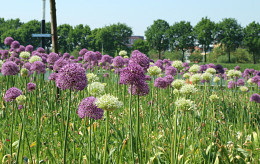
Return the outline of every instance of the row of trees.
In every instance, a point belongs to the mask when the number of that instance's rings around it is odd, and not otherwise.
[[[59,51],[63,53],[66,52],[71,52],[76,49],[77,50],[84,48],[90,49],[96,51],[102,51],[103,48],[106,53],[112,54],[123,49],[127,49],[128,38],[132,35],[132,29],[125,24],[119,23],[114,24],[100,28],[98,28],[91,30],[88,25],[79,24],[74,27],[68,24],[63,24],[58,27],[58,39]],[[41,25],[39,21],[35,20],[30,21],[26,23],[22,23],[19,19],[15,19],[5,20],[2,18],[0,18],[0,37],[1,41],[0,44],[0,48],[4,46],[4,39],[9,36],[13,37],[14,39],[19,41],[23,45],[27,45],[31,44],[35,47],[40,47],[40,38],[33,38],[31,34],[37,34],[41,32]],[[51,26],[48,21],[46,24],[46,33],[51,33]],[[46,37],[46,46],[50,47],[51,43],[51,39]]]
[[[194,28],[188,21],[175,22],[171,27],[168,22],[164,20],[159,19],[146,29],[145,34],[147,41],[139,40],[134,43],[133,49],[138,49],[146,54],[150,50],[157,50],[159,53],[159,58],[161,58],[161,54],[167,50],[181,50],[183,55],[182,59],[184,59],[184,52],[187,50],[191,50],[198,45],[202,46],[206,55],[206,52],[211,44],[220,44],[229,55],[229,63],[230,61],[230,53],[238,47],[247,48],[250,53],[253,54],[254,63],[256,63],[256,58],[260,51],[260,24],[255,22],[251,23],[244,28],[239,24],[236,19],[230,18],[226,18],[217,24],[206,17],[201,19]],[[128,39],[132,34],[132,28],[124,24],[119,23],[91,30],[89,26],[81,24],[74,27],[68,24],[63,24],[58,27],[58,43],[60,52],[70,52],[84,48],[90,49],[96,51],[102,51],[104,48],[104,52],[112,55],[121,50],[129,50],[126,45],[128,43]],[[0,39],[1,37],[0,47],[4,47],[3,42],[7,36],[12,36],[14,39],[19,41],[23,45],[32,44],[35,48],[40,46],[40,38],[32,38],[32,33],[40,33],[41,30],[40,21],[34,20],[24,23],[17,19],[4,20],[3,18],[0,18]],[[50,33],[51,30],[50,23],[46,23],[46,33]],[[50,39],[46,39],[46,45],[50,48],[51,41]]]
[[[159,52],[159,58],[161,58],[161,53],[169,49],[174,50],[181,50],[183,55],[182,59],[184,59],[184,53],[186,50],[193,49],[197,45],[202,46],[205,52],[208,50],[210,45],[215,44],[220,44],[224,50],[228,52],[229,59],[229,63],[231,62],[230,57],[230,53],[239,47],[244,47],[248,49],[253,55],[254,65],[256,62],[256,57],[260,52],[260,24],[255,22],[255,21],[251,23],[244,28],[239,24],[236,19],[230,18],[224,18],[221,22],[217,23],[213,22],[209,18],[205,17],[200,20],[194,28],[190,23],[185,21],[177,22],[170,26],[169,23],[164,20],[159,19],[155,21],[152,25],[148,27],[145,33],[149,47],[154,48]],[[205,62],[206,60],[206,54],[205,56]]]

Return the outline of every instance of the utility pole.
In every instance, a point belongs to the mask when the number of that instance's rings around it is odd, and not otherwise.
[[[51,22],[51,27],[52,43],[52,51],[56,53],[58,53],[58,45],[57,30],[57,26],[56,11],[56,4],[55,0],[50,0],[50,6]]]
[[[42,0],[43,3],[41,4],[43,5],[42,8],[42,15],[41,30],[41,34],[45,34],[46,33],[45,20],[45,8],[46,0]],[[45,39],[43,36],[41,39],[41,47],[45,49]]]

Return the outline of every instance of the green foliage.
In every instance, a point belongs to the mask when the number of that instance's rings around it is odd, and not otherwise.
[[[228,55],[222,55],[224,56],[219,56],[217,59],[217,63],[230,63],[235,63],[236,59],[234,56],[231,56],[230,58],[230,62],[229,62],[229,58]]]
[[[73,49],[73,47],[71,43],[70,42],[70,35],[69,35],[73,29],[73,27],[68,24],[63,24],[59,26],[58,27],[58,39],[59,51],[62,53],[67,52],[71,52]]]
[[[203,52],[199,51],[195,51],[189,56],[189,60],[192,62],[197,63],[202,61],[203,59],[203,55],[201,53]]]
[[[132,50],[138,50],[143,53],[146,54],[149,52],[149,47],[147,42],[141,39],[137,39],[139,40],[135,40],[133,45],[132,46]]]
[[[158,51],[159,53],[159,58],[161,58],[161,52],[167,50],[168,48],[169,42],[169,38],[168,40],[167,34],[170,28],[168,22],[164,21],[164,20],[159,19],[155,21],[154,22],[151,26],[149,26],[145,32],[145,35],[148,43],[151,49],[154,49]]]
[[[236,51],[231,54],[231,57],[232,55],[235,59],[235,62],[238,63],[252,63],[252,61],[253,61],[251,57],[250,57],[251,55],[246,49],[238,48],[237,47]]]
[[[164,56],[165,59],[170,59],[171,61],[176,60],[181,60],[182,58],[182,52],[180,51],[175,50],[173,51],[166,51],[163,56]]]

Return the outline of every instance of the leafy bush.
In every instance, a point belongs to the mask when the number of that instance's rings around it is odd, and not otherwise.
[[[219,56],[217,59],[217,63],[229,63],[229,59],[228,55],[222,55],[224,56]],[[231,63],[236,63],[236,58],[235,57],[231,55],[230,57]]]
[[[202,61],[203,59],[203,54],[202,56],[200,51],[195,51],[189,56],[189,60],[192,62],[197,63]]]
[[[175,50],[173,51],[165,51],[164,55],[163,56],[164,58],[172,60],[182,60],[182,52],[180,51]]]
[[[235,62],[238,63],[250,63],[254,62],[252,60],[252,58],[250,54],[246,49],[238,48],[237,48],[235,52],[231,53],[231,57],[232,55],[235,59]]]

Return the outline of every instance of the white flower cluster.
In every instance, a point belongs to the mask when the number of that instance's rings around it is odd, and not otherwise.
[[[207,81],[212,79],[213,75],[210,73],[206,72],[202,74],[202,79]]]
[[[94,83],[89,84],[87,88],[89,93],[90,93],[91,96],[98,97],[104,94],[105,92],[105,85],[104,83],[96,82],[92,82]]]
[[[189,70],[189,72],[195,73],[199,71],[200,70],[200,66],[196,64],[195,64],[191,66]]]
[[[42,61],[42,58],[38,56],[32,56],[29,60],[30,63],[34,63],[36,61]]]
[[[160,68],[156,66],[151,66],[153,67],[149,67],[148,71],[147,69],[148,73],[152,76],[159,75],[161,72],[162,71],[161,68]]]
[[[87,75],[87,79],[89,83],[92,83],[99,80],[99,79],[96,74],[92,73],[88,73]]]
[[[220,78],[216,76],[213,80],[214,83],[218,83],[220,80]]]
[[[186,84],[182,86],[180,90],[180,93],[184,95],[188,96],[198,91],[194,86],[195,85]]]
[[[219,100],[219,97],[215,94],[214,94],[209,97],[209,98],[211,102],[215,102],[215,101]]]
[[[120,56],[126,56],[127,55],[127,51],[123,50],[122,49],[119,53]]]
[[[242,72],[237,70],[229,70],[227,74],[227,76],[232,78],[235,77],[241,77],[242,76]]]
[[[181,70],[183,67],[183,62],[178,60],[177,60],[173,62],[172,65],[174,67],[178,69],[179,70]]]
[[[17,97],[16,100],[19,105],[23,105],[26,101],[26,96],[22,95],[21,95]]]
[[[0,61],[0,68],[1,70],[2,66],[4,63],[1,59]]]
[[[208,68],[206,71],[206,73],[216,74],[216,70],[213,68]]]
[[[174,86],[174,88],[179,90],[185,83],[185,81],[183,80],[178,79],[174,80],[171,84],[173,88]]]
[[[240,86],[239,89],[243,92],[247,92],[249,90],[248,87],[244,86]]]
[[[176,100],[175,104],[179,110],[185,111],[189,111],[197,109],[196,108],[196,106],[193,101],[189,100],[190,99],[181,98],[177,100]]]
[[[117,99],[119,98],[112,96],[114,95],[106,94],[102,96],[96,99],[98,100],[95,101],[95,105],[96,104],[98,108],[100,108],[104,110],[111,111],[113,111],[122,107],[123,105],[123,103],[122,102]]]
[[[29,52],[24,51],[20,53],[19,57],[23,58],[24,59],[29,59],[31,55],[30,54]]]
[[[183,73],[183,78],[187,78],[186,79],[190,77],[191,76],[190,73],[185,73],[184,75]]]
[[[190,81],[193,83],[191,84],[196,84],[200,82],[202,79],[201,75],[199,74],[195,74],[191,76]]]

